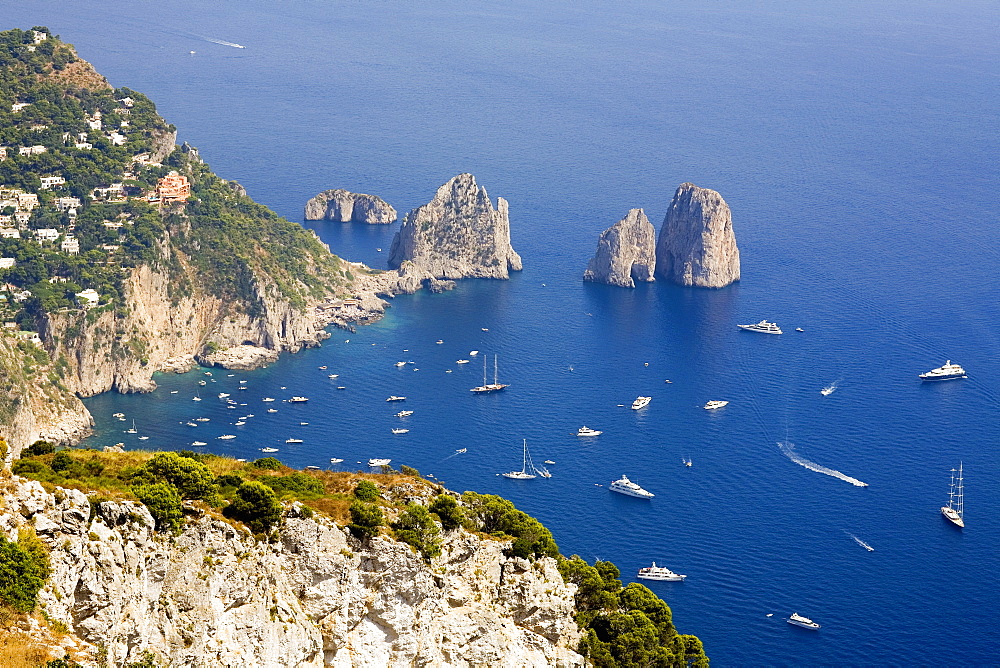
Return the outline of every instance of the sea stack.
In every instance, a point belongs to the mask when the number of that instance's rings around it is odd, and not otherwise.
[[[408,261],[414,269],[439,279],[476,278],[509,279],[509,271],[519,271],[522,267],[520,256],[511,248],[507,201],[499,197],[495,209],[485,189],[478,186],[474,176],[466,173],[456,176],[439,188],[433,200],[407,214],[392,241],[388,262],[389,268],[397,268]]]
[[[589,263],[583,277],[584,281],[596,282],[625,287],[634,288],[636,282],[650,282],[654,280],[654,271],[656,267],[656,235],[655,230],[642,209],[631,209],[624,218],[603,232],[599,239],[596,253]]]
[[[309,200],[305,206],[305,219],[310,220],[326,219],[341,222],[356,222],[370,224],[388,224],[397,220],[397,213],[394,208],[379,197],[372,195],[355,193],[342,189],[334,189],[322,192]]]
[[[740,258],[733,230],[730,209],[719,193],[713,190],[701,188],[691,183],[685,183],[678,187],[664,220],[656,246],[656,276],[687,286],[720,288],[740,280]]]

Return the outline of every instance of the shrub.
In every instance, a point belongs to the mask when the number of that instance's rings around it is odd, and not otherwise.
[[[410,503],[398,519],[392,526],[396,533],[397,538],[417,549],[428,561],[441,553],[439,531],[438,527],[427,508],[417,503]]]
[[[224,510],[225,515],[242,522],[248,526],[254,534],[268,532],[280,522],[282,508],[273,490],[266,485],[258,481],[248,481],[239,486],[236,490],[233,501]]]
[[[400,466],[400,472],[404,475],[415,477],[420,477],[419,471],[417,469],[404,465]]]
[[[362,480],[357,485],[354,492],[354,495],[359,501],[372,502],[379,498],[380,494],[378,487],[371,482],[366,480]]]
[[[484,495],[468,492],[463,497],[474,525],[482,531],[496,535],[513,537],[514,541],[507,554],[520,557],[539,556],[558,556],[558,549],[550,531],[534,518],[515,508],[512,502],[494,495]]]
[[[367,503],[359,500],[352,503],[349,510],[351,518],[351,522],[348,526],[351,533],[357,538],[364,540],[378,533],[378,528],[384,524],[384,519],[381,509],[373,503]]]
[[[175,486],[181,497],[185,499],[203,499],[214,491],[213,485],[214,477],[210,470],[203,464],[173,452],[162,452],[155,455],[143,465],[135,475],[134,480],[140,483],[166,481]]]
[[[455,499],[451,496],[447,494],[443,494],[436,496],[428,509],[431,513],[436,514],[445,531],[451,531],[461,526],[464,516],[463,510],[458,505]]]
[[[176,488],[172,484],[161,482],[155,482],[150,484],[143,484],[132,487],[132,491],[139,500],[147,507],[157,523],[158,529],[168,529],[176,533],[180,528],[180,523],[182,516],[181,498]]]
[[[54,446],[52,443],[42,440],[38,440],[23,450],[21,454],[22,458],[37,456],[48,454],[54,452]]]
[[[59,472],[63,471],[70,467],[74,462],[74,460],[65,449],[60,452],[56,453],[50,463],[51,470]]]
[[[252,462],[252,466],[257,468],[271,470],[279,470],[282,466],[281,462],[277,459],[273,457],[264,457],[256,460]]]
[[[29,459],[20,459],[12,464],[11,472],[16,475],[37,479],[39,477],[50,478],[53,473],[52,469],[47,465],[40,461]]]
[[[237,474],[225,474],[216,478],[215,483],[218,488],[231,487],[235,488],[240,486],[245,480]]]
[[[299,494],[317,496],[323,494],[324,488],[321,481],[307,474],[301,472],[297,472],[287,476],[273,476],[261,478],[261,481],[273,489],[278,492],[291,492]]]
[[[24,613],[33,610],[37,601],[37,595],[49,574],[48,559],[44,548],[33,533],[22,531],[19,535],[18,541],[12,542],[0,534],[0,601],[17,611]]]

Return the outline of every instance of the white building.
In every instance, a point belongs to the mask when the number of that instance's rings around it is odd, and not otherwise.
[[[48,35],[44,32],[33,30],[33,40],[34,44],[39,44],[47,39]]]
[[[40,177],[41,187],[43,189],[49,189],[55,186],[64,185],[66,182],[65,178],[60,176],[47,176],[43,177]]]
[[[17,337],[23,340],[28,341],[37,345],[41,345],[41,340],[38,333],[33,331],[19,330],[14,333]]]
[[[124,107],[129,108],[133,107],[134,103],[134,100],[130,97],[125,97],[120,100],[121,103]]]
[[[78,142],[74,144],[75,149],[87,150],[92,149],[93,145],[88,142]]]
[[[94,289],[87,289],[75,295],[77,303],[83,308],[93,308],[99,304],[100,296]]]
[[[21,238],[19,230],[14,228],[0,228],[0,238],[12,238],[17,239]]]
[[[60,246],[61,251],[68,254],[79,254],[80,248],[79,240],[71,236],[67,236],[62,242]]]
[[[34,236],[39,242],[48,241],[54,241],[59,237],[59,233],[56,229],[50,228],[42,228],[34,230]]]
[[[27,147],[20,147],[18,150],[20,155],[24,156],[41,154],[46,152],[47,148],[45,146],[37,145]]]
[[[19,211],[14,214],[15,220],[19,229],[26,229],[31,217],[31,213],[24,211]]]
[[[31,193],[18,192],[16,196],[18,209],[30,211],[40,205],[37,194]]]
[[[13,103],[12,106],[12,113],[18,113],[28,106],[30,106],[30,103]]]
[[[108,137],[113,145],[117,145],[119,146],[124,144],[126,140],[126,136],[114,131],[108,134]]]
[[[8,269],[13,268],[16,264],[16,259],[11,257],[0,257],[0,269]]]
[[[55,199],[55,206],[58,211],[66,211],[69,209],[81,207],[81,200],[76,197],[60,197]]]

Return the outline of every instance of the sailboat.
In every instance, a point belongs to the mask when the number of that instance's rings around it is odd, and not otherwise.
[[[133,434],[137,433],[137,430],[135,424],[135,420],[133,419],[132,423],[133,423],[131,428],[125,431],[125,433]]]
[[[497,380],[497,357],[495,354],[494,359],[494,381],[491,385],[487,383],[486,372],[486,356],[484,356],[484,372],[483,385],[471,389],[470,391],[474,393],[488,393],[502,390],[510,386],[506,384],[499,384]]]
[[[960,466],[958,470],[957,487],[956,484],[955,469],[951,469],[951,479],[948,504],[940,509],[943,516],[954,524],[960,527],[964,527],[964,495],[963,472],[963,465],[960,461]]]
[[[536,470],[531,462],[530,455],[527,448],[525,439],[523,443],[523,463],[522,470],[503,473],[501,475],[508,478],[523,480],[532,479],[536,478],[535,472]],[[529,468],[533,472],[529,473]]]

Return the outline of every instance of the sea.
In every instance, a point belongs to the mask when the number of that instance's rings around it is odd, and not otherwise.
[[[221,177],[242,182],[252,197],[295,222],[315,193],[335,187],[380,195],[403,213],[424,203],[453,175],[470,171],[492,196],[509,200],[512,241],[525,266],[508,281],[464,280],[453,292],[396,297],[384,318],[252,372],[205,370],[156,377],[160,389],[145,395],[106,394],[86,400],[98,424],[86,445],[189,449],[253,459],[267,446],[288,465],[363,470],[369,457],[386,457],[456,489],[503,495],[550,527],[563,554],[615,561],[627,583],[653,561],[688,576],[683,583],[647,583],[671,606],[678,629],[700,636],[714,665],[983,665],[1000,663],[998,552],[1000,545],[1000,211],[997,157],[1000,153],[1000,7],[996,2],[727,0],[513,1],[253,0],[126,2],[35,0],[4,5],[4,28],[47,25],[115,84],[145,92]],[[660,282],[626,289],[581,282],[600,232],[640,206],[658,228],[677,185],[689,181],[719,191],[730,205],[742,259],[742,281],[723,290],[691,289]],[[305,222],[342,257],[383,269],[396,227],[319,222]],[[950,525],[939,513],[960,462],[965,473],[965,530]],[[498,475],[521,467],[524,440],[536,466],[549,459],[552,478],[517,481]],[[966,380],[922,384],[916,376],[950,360],[968,369]],[[607,485],[625,474],[656,495],[649,502],[614,494]],[[494,358],[506,392],[476,397],[468,389],[493,376]],[[781,337],[741,332],[735,325],[767,319],[782,326]],[[784,623],[795,611],[823,625],[813,632]],[[647,409],[629,409],[638,394],[653,397]],[[604,432],[593,439],[574,435],[584,425]],[[719,411],[703,410],[707,400],[729,400]]]

